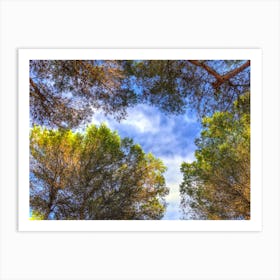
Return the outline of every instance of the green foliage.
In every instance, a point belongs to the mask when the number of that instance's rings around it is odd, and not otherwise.
[[[180,187],[181,198],[181,205],[185,213],[186,217],[192,212],[192,218],[201,219],[250,219],[250,106],[249,93],[243,95],[234,103],[232,112],[215,112],[212,117],[203,118],[203,129],[200,137],[195,141],[198,148],[195,154],[196,161],[192,163],[183,163],[181,167],[181,171],[184,177],[183,182]]]
[[[127,77],[118,61],[76,60],[30,60],[30,108],[31,120],[33,124],[42,125],[53,127],[71,128],[76,127],[81,124],[89,122],[92,115],[96,109],[101,109],[106,113],[114,114],[119,119],[125,116],[125,109],[135,103],[135,95],[127,86]]]
[[[162,162],[151,154],[145,154],[141,147],[128,138],[121,139],[117,133],[112,131],[104,125],[98,126],[90,125],[84,134],[61,129],[57,130],[50,130],[35,126],[30,132],[30,151],[31,155],[30,162],[30,205],[33,210],[42,213],[45,219],[89,219],[100,220],[111,219],[115,220],[124,219],[162,219],[166,206],[164,198],[168,193],[163,175],[166,169]]]
[[[195,110],[202,116],[211,114],[216,110],[227,111],[242,92],[249,89],[250,83],[250,77],[248,68],[242,68],[243,61],[210,61],[166,60],[124,60],[120,61],[116,60],[105,61],[95,60],[30,60],[30,112],[32,124],[43,125],[54,128],[73,128],[84,123],[88,123],[96,110],[101,110],[107,114],[111,114],[119,120],[125,117],[128,107],[144,103],[159,107],[164,113],[177,114],[185,113],[187,109]]]
[[[36,211],[32,211],[32,216],[31,214],[30,220],[43,220],[44,219],[44,215],[43,215],[40,213]]]
[[[237,99],[240,94],[249,89],[250,83],[250,78],[248,68],[242,69],[243,61],[214,60],[202,61],[196,61],[196,65],[188,60],[145,60],[137,63],[129,63],[129,68],[130,74],[136,77],[135,82],[140,90],[138,97],[140,101],[156,106],[165,112],[175,114],[185,113],[187,109],[196,111],[202,116],[212,114],[215,110],[228,111],[233,102]],[[233,74],[232,70],[236,70],[235,74],[229,79],[231,73]],[[238,71],[239,67],[242,71]]]
[[[184,175],[183,182],[180,187],[182,208],[187,217],[190,211],[195,219],[250,219],[250,107],[249,94],[242,94],[250,89],[250,61],[207,60],[109,60],[30,60],[30,120],[33,128],[30,132],[30,205],[38,217],[60,219],[161,219],[166,207],[164,198],[168,192],[163,175],[165,168],[162,162],[151,154],[145,154],[140,146],[136,144],[130,139],[124,139],[104,125],[97,127],[93,125],[88,127],[85,133],[75,133],[69,130],[89,122],[94,113],[101,110],[106,114],[110,114],[119,120],[125,118],[127,109],[135,105],[144,103],[154,106],[169,114],[181,114],[194,109],[202,118],[203,131],[197,142],[196,161],[192,163],[183,163],[181,169]]]

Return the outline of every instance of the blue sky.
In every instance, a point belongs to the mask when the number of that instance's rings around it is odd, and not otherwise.
[[[164,219],[180,219],[181,216],[179,206],[180,202],[179,191],[179,185],[182,180],[182,176],[180,172],[180,166],[183,161],[190,162],[194,161],[194,155],[195,147],[194,140],[199,136],[200,128],[200,124],[195,117],[188,114],[180,115],[167,115],[163,113],[158,109],[144,104],[129,108],[127,117],[119,122],[112,117],[106,116],[101,112],[97,111],[93,117],[92,122],[97,125],[104,123],[113,130],[117,130],[121,137],[129,137],[133,139],[135,143],[140,144],[146,153],[150,152],[162,160],[168,169],[165,173],[166,185],[170,188],[170,192],[166,199],[168,206]]]

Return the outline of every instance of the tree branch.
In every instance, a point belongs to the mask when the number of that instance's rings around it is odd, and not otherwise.
[[[188,60],[190,63],[194,65],[202,68],[208,72],[210,74],[215,77],[216,81],[213,83],[212,84],[215,89],[216,89],[224,83],[232,78],[241,72],[245,69],[250,66],[250,60],[247,61],[239,67],[223,75],[218,74],[215,70],[204,63],[197,60]]]
[[[225,75],[221,76],[223,77],[223,80],[228,80],[235,76],[241,72],[245,69],[250,66],[250,60],[249,60],[243,64],[239,67],[229,72]]]
[[[216,78],[216,80],[222,80],[222,76],[220,75],[213,69],[207,65],[203,63],[198,61],[199,60],[188,60],[190,63],[194,65],[202,68],[208,72],[210,74]]]

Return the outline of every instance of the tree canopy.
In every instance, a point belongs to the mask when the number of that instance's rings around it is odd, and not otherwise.
[[[193,110],[202,122],[201,136],[196,140],[195,162],[182,164],[183,181],[180,186],[181,208],[185,219],[250,219],[250,61],[240,60],[30,60],[30,66],[30,142],[30,205],[33,215],[31,219],[115,219],[162,219],[166,208],[165,197],[168,193],[163,174],[166,168],[161,161],[149,153],[145,154],[140,146],[128,138],[121,139],[119,135],[104,125],[98,127],[94,125],[88,126],[85,132],[73,132],[80,131],[89,123],[96,112],[102,112],[113,116],[120,121],[126,118],[128,109],[139,104],[147,104],[157,108],[166,114],[183,114]]]
[[[240,94],[249,89],[250,80],[249,71],[250,61],[206,60],[208,61],[198,60],[144,60],[146,61],[134,62],[129,61],[125,63],[132,65],[129,72],[135,77],[135,82],[139,88],[141,102],[145,102],[158,107],[164,111],[169,113],[176,114],[184,113],[188,110],[195,110],[201,116],[207,115],[212,113],[216,110],[224,111],[229,109],[232,103],[237,99]]]
[[[73,128],[83,123],[88,123],[96,110],[102,110],[107,114],[113,115],[119,120],[125,117],[127,108],[140,103],[146,103],[158,107],[164,112],[174,114],[184,113],[188,108],[197,111],[201,117],[212,113],[216,110],[227,111],[238,96],[249,89],[250,83],[249,61],[207,60],[120,60],[30,60],[30,107],[31,123],[51,127],[62,127]]]
[[[196,160],[192,163],[183,163],[180,170],[183,174],[183,181],[180,187],[181,199],[181,205],[187,219],[190,216],[195,219],[250,219],[250,93],[243,94],[234,104],[232,112],[216,112],[210,117],[203,118],[203,129],[200,137],[195,141],[198,148],[195,153]]]
[[[128,138],[121,139],[117,133],[112,131],[104,125],[98,126],[90,125],[84,134],[63,129],[51,130],[36,126],[31,130],[30,139],[30,206],[36,215],[45,219],[62,219],[103,220],[112,219],[117,220],[136,219],[159,219],[163,217],[166,205],[164,198],[168,193],[163,175],[166,169],[162,162],[151,154],[145,154],[139,145],[135,144]]]
[[[117,118],[121,118],[125,113],[125,109],[134,103],[134,93],[127,87],[127,78],[118,61],[75,60],[30,60],[30,112],[32,124],[42,125],[46,125],[50,127],[57,127],[72,128],[76,127],[80,124],[89,122],[94,111],[100,108],[106,113],[115,114]]]

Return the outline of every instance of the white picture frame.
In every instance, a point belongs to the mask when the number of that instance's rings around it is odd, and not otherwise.
[[[262,91],[261,93],[262,69],[261,62],[262,54],[260,49],[19,49],[18,54],[19,64],[18,73],[19,83],[18,87],[19,91],[19,169],[19,207],[19,231],[74,231],[78,229],[81,231],[260,231],[262,227],[261,220],[262,205],[261,204],[262,177],[261,152],[262,144],[261,109]],[[94,220],[30,220],[29,193],[29,77],[29,60],[84,60],[86,59],[95,60],[167,60],[250,60],[251,120],[251,213],[250,220],[146,220],[115,221],[109,220],[104,221]]]
[[[1,151],[0,202],[0,280],[52,280],[127,279],[182,280],[190,279],[241,280],[273,280],[280,279],[280,259],[279,238],[280,234],[279,149],[279,122],[280,28],[279,24],[280,12],[280,4],[278,0],[226,0],[142,1],[138,0],[128,1],[62,0],[58,1],[40,0],[0,0],[0,77]],[[237,49],[256,48],[262,50],[262,99],[261,103],[262,127],[262,209],[261,213],[262,227],[257,231],[176,231],[146,232],[80,231],[78,226],[75,231],[26,231],[19,231],[18,202],[19,187],[22,183],[19,178],[19,170],[26,166],[19,166],[18,150],[19,138],[19,129],[18,49],[106,49],[143,48],[158,49],[162,48],[197,49]]]

